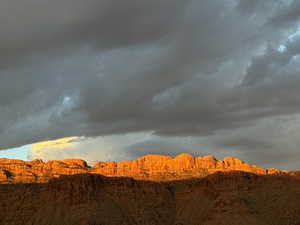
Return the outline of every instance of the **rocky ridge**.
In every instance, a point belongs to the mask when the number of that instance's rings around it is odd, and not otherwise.
[[[139,180],[160,181],[169,181],[183,179],[188,179],[196,177],[203,177],[216,172],[242,171],[260,175],[282,174],[286,172],[275,169],[266,169],[246,163],[237,158],[231,157],[226,157],[222,160],[217,160],[213,155],[206,156],[194,157],[189,154],[184,153],[174,157],[163,155],[146,155],[135,160],[116,162],[98,162],[91,168],[86,162],[80,159],[51,160],[44,162],[41,160],[25,161],[0,158],[0,184],[13,183],[44,183],[53,178],[57,178],[63,175],[88,174],[97,174],[112,177],[131,177]]]
[[[126,177],[106,177],[94,174],[81,174],[69,176],[63,176],[53,179],[46,183],[12,184],[0,184],[0,225],[7,225],[130,225],[253,225],[300,225],[300,179],[299,175],[291,176],[285,174],[279,175],[256,175],[252,173],[237,171],[217,172],[202,178],[195,178],[165,182],[144,181]]]

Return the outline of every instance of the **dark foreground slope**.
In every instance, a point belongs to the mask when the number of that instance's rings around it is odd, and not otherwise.
[[[43,184],[0,184],[0,225],[7,225],[146,225],[253,225],[300,225],[300,181],[297,175],[258,175],[242,172],[219,172],[203,178],[162,183],[146,181],[138,181],[131,178],[110,178],[99,175],[86,174],[60,177]]]

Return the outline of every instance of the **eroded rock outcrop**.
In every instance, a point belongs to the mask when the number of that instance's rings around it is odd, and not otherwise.
[[[254,165],[248,164],[234,157],[226,157],[222,160],[217,160],[214,156],[208,155],[210,156],[194,157],[189,154],[184,153],[173,158],[169,156],[161,155],[146,155],[136,160],[128,161],[123,161],[118,163],[114,162],[97,162],[93,168],[96,173],[102,174],[108,176],[128,176],[148,178],[159,177],[159,175],[163,175],[166,179],[177,176],[181,178],[186,177],[201,176],[213,173],[219,171],[244,171],[263,175],[268,174],[268,170]],[[272,169],[271,173],[274,173],[274,169]]]
[[[135,160],[116,162],[97,162],[93,167],[89,167],[86,162],[80,159],[50,160],[46,162],[39,160],[28,161],[4,159],[0,159],[0,183],[43,183],[48,181],[52,178],[56,178],[62,175],[89,174],[99,174],[107,176],[131,177],[142,180],[164,181],[190,178],[195,177],[202,177],[220,171],[224,172],[231,171],[243,171],[261,175],[272,174],[278,174],[282,172],[276,169],[265,169],[254,165],[248,164],[234,157],[226,157],[222,160],[218,160],[213,156],[208,156],[194,157],[189,154],[184,153],[174,157],[163,155],[146,155]]]

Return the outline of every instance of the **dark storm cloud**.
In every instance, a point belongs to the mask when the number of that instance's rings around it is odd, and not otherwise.
[[[284,116],[276,117],[276,120],[269,118],[264,119],[253,125],[246,128],[237,129],[231,132],[228,132],[224,135],[218,135],[211,139],[212,144],[216,149],[220,148],[226,152],[230,150],[232,154],[238,156],[243,159],[246,159],[250,162],[265,166],[266,167],[275,167],[283,169],[291,169],[298,170],[299,168],[299,137],[300,131],[298,126],[299,120],[299,115],[292,116]]]
[[[21,60],[22,56],[30,54],[34,51],[48,51],[52,48],[56,48],[75,47],[81,43],[90,42],[98,48],[108,49],[151,41],[158,39],[172,31],[175,25],[179,22],[181,14],[187,4],[182,1],[172,1],[168,0],[162,2],[157,0],[151,1],[140,1],[136,0],[116,1],[102,0],[104,1],[86,0],[88,1],[75,0],[49,1],[27,0],[20,2],[14,2],[6,0],[1,2],[1,12],[0,16],[1,26],[0,48],[1,50],[1,62],[5,65]]]
[[[142,131],[151,132],[160,136],[201,136],[212,137],[222,131],[231,131],[249,128],[264,119],[272,119],[279,116],[290,116],[299,113],[300,78],[299,73],[299,62],[300,42],[295,33],[298,28],[298,1],[205,1],[189,0],[143,1],[139,0],[107,1],[76,1],[63,0],[61,1],[27,0],[19,2],[4,0],[0,4],[0,149],[8,148],[44,140],[70,136],[94,136]],[[251,141],[262,149],[266,146],[260,142]],[[242,143],[243,138],[237,138],[236,143]],[[162,140],[157,145],[166,146]]]
[[[294,1],[287,1],[291,3],[287,5],[286,4],[282,4],[284,2],[281,2],[281,3],[280,11],[275,15],[273,17],[270,21],[274,26],[287,26],[295,24],[299,24],[300,14],[300,2],[296,0],[292,0]]]

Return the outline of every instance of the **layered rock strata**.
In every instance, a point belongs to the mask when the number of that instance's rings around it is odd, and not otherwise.
[[[284,172],[274,169],[266,169],[253,165],[244,162],[239,159],[231,157],[226,157],[222,160],[218,160],[211,156],[192,157],[192,155],[183,153],[174,158],[166,155],[146,155],[135,160],[116,162],[97,162],[93,167],[89,167],[86,162],[80,159],[51,160],[46,162],[39,160],[27,161],[6,159],[4,158],[0,159],[0,183],[44,183],[53,178],[57,178],[63,175],[88,174],[98,174],[107,176],[126,177],[132,177],[141,180],[164,181],[193,178],[194,177],[202,177],[220,171],[224,172],[233,171],[242,171],[262,175],[279,174]]]

